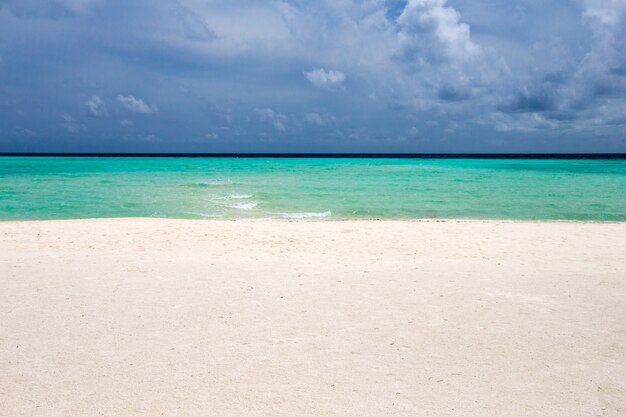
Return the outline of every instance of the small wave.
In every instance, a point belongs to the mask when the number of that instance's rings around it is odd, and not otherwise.
[[[288,219],[294,219],[317,218],[323,218],[328,217],[332,215],[332,211],[327,211],[323,212],[314,212],[292,213],[281,213],[281,216]]]
[[[250,210],[255,208],[259,204],[256,202],[251,201],[249,202],[243,202],[234,204],[229,206],[230,207],[235,209],[246,210]]]
[[[240,195],[228,195],[223,197],[219,197],[215,199],[224,200],[235,200],[248,199],[252,197],[252,195],[244,194]]]

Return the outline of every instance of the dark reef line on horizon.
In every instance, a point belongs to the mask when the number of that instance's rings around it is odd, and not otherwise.
[[[516,154],[508,153],[401,153],[34,153],[12,152],[0,152],[0,157],[141,157],[164,158],[330,158],[359,159],[372,158],[381,159],[385,158],[398,159],[609,159],[626,160],[626,153],[520,153]]]

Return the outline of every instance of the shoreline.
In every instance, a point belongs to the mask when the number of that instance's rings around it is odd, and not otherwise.
[[[626,224],[626,220],[622,221],[604,220],[568,220],[548,219],[544,220],[504,219],[480,219],[446,218],[437,219],[429,218],[416,218],[412,219],[398,218],[337,218],[333,219],[323,218],[213,218],[191,218],[157,217],[91,217],[89,218],[49,219],[0,220],[0,224],[21,223],[66,222],[113,221],[170,221],[193,222],[247,222],[256,223],[260,222],[275,223],[340,223],[351,222],[400,223],[492,223],[553,224],[610,224],[621,225]]]
[[[557,415],[618,417],[626,413],[626,223],[549,223],[486,221],[261,221],[130,218],[118,219],[0,222],[0,415],[29,417],[114,415],[257,416],[306,416],[357,415],[366,417],[418,415],[544,417]]]

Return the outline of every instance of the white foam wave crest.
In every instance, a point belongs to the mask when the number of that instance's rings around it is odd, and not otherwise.
[[[248,199],[252,197],[252,195],[244,194],[240,194],[242,195],[229,195],[222,197],[216,199],[229,200],[235,200]]]
[[[323,218],[328,217],[332,215],[332,211],[327,211],[323,212],[314,212],[292,213],[281,213],[281,216],[288,219],[295,219],[318,218]]]
[[[236,209],[245,210],[250,210],[256,208],[258,204],[259,203],[252,201],[248,202],[242,202],[231,205],[229,207]]]

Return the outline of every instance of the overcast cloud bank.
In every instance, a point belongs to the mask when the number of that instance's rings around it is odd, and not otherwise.
[[[549,4],[538,0],[496,1],[444,0],[334,0],[306,1],[134,0],[115,2],[108,0],[0,0],[0,150],[257,151],[531,152],[626,151],[626,0],[571,0]]]

